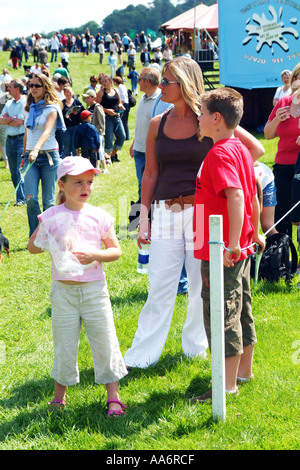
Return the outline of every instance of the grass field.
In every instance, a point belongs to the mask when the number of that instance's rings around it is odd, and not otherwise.
[[[258,338],[254,360],[254,381],[240,387],[240,396],[227,398],[226,422],[213,422],[211,403],[191,405],[187,399],[208,389],[211,378],[210,357],[204,360],[184,358],[181,347],[181,330],[185,317],[187,297],[178,295],[168,340],[158,365],[145,370],[134,370],[120,382],[120,397],[129,406],[126,418],[107,420],[105,387],[94,384],[93,366],[87,338],[83,330],[79,350],[80,384],[67,390],[67,407],[60,413],[47,413],[47,403],[53,396],[53,382],[50,377],[53,355],[52,346],[49,292],[51,282],[50,263],[48,254],[32,256],[27,252],[28,228],[25,207],[14,207],[12,202],[1,219],[0,224],[4,233],[10,240],[12,255],[9,259],[5,254],[0,271],[0,450],[7,450],[183,450],[287,450],[300,448],[299,405],[299,358],[300,352],[298,275],[294,278],[289,288],[282,282],[276,285],[260,282],[253,292],[253,306]],[[138,317],[147,296],[148,278],[136,273],[137,246],[133,235],[126,232],[127,213],[131,200],[137,200],[137,184],[133,162],[129,155],[130,142],[126,142],[120,156],[121,162],[110,167],[110,174],[97,177],[91,203],[105,207],[116,217],[122,252],[120,260],[105,266],[116,326],[122,353],[130,346],[136,329]],[[97,54],[84,58],[80,55],[71,55],[70,66],[74,91],[79,94],[89,82],[89,76],[100,71]],[[0,214],[13,192],[10,175],[0,161]],[[266,142],[259,136],[267,149],[262,161],[272,164],[276,151],[276,141]],[[130,113],[130,130],[133,137],[136,107]],[[7,66],[8,53],[0,53],[0,68]],[[22,77],[22,70],[17,70],[13,77]],[[108,64],[100,69],[108,72]]]

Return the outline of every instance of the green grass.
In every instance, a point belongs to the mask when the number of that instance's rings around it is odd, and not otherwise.
[[[120,382],[120,396],[129,407],[126,417],[116,420],[106,419],[106,399],[105,388],[94,384],[93,365],[87,338],[83,330],[79,349],[80,385],[68,388],[67,406],[62,413],[47,413],[47,403],[53,396],[53,382],[50,376],[53,355],[52,346],[49,292],[51,279],[49,258],[47,254],[32,256],[26,250],[28,235],[26,209],[11,204],[0,221],[3,231],[10,241],[13,255],[8,259],[5,254],[0,271],[1,286],[0,297],[0,449],[29,450],[81,450],[85,449],[112,450],[217,450],[232,450],[299,449],[299,292],[297,288],[298,276],[289,288],[282,282],[276,285],[260,282],[253,292],[253,306],[258,338],[254,360],[254,381],[240,387],[240,396],[227,399],[226,422],[213,422],[211,404],[191,405],[188,400],[191,396],[205,392],[210,385],[211,375],[210,358],[203,360],[184,358],[181,347],[181,331],[185,317],[187,298],[178,295],[169,336],[162,355],[157,365],[146,370],[134,370]],[[110,166],[110,174],[97,177],[91,203],[109,208],[117,219],[117,229],[122,249],[121,259],[105,266],[116,326],[122,353],[130,346],[136,329],[139,314],[147,296],[148,278],[136,273],[137,246],[132,234],[126,234],[125,221],[130,200],[137,200],[137,186],[134,164],[129,155],[130,141],[126,143],[120,155],[121,163]],[[70,66],[75,92],[80,93],[87,84],[89,76],[100,71],[97,54],[84,59],[76,55],[71,57]],[[9,173],[0,161],[0,209],[1,213],[13,190]],[[266,142],[265,162],[272,164],[275,155],[276,141]],[[136,108],[132,108],[130,116],[131,137],[133,134]],[[0,68],[7,66],[8,54],[0,53]],[[13,75],[21,77],[21,70]]]

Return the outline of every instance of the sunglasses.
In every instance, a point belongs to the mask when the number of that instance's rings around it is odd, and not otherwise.
[[[161,81],[161,86],[165,87],[169,85],[170,84],[174,83],[178,83],[180,82],[176,81],[169,80],[165,78],[164,77]]]
[[[35,88],[33,87],[37,88],[41,88],[44,86],[40,84],[29,84],[29,88]]]

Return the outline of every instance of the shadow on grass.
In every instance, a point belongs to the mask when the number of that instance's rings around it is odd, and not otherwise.
[[[286,282],[282,279],[280,281],[276,282],[270,282],[263,280],[259,281],[256,287],[251,282],[251,287],[253,294],[262,294],[267,296],[267,295],[272,293],[276,294],[279,293],[288,293],[292,292],[296,288],[292,283]]]
[[[135,401],[134,397],[129,400],[126,416],[115,418],[107,418],[106,395],[104,386],[99,386],[99,398],[92,402],[83,400],[79,406],[68,405],[60,411],[49,411],[47,403],[53,396],[54,381],[50,377],[36,381],[30,381],[14,389],[11,397],[0,400],[0,406],[3,411],[2,416],[9,410],[12,417],[0,423],[0,442],[4,442],[12,435],[15,441],[20,437],[20,443],[25,436],[30,436],[31,440],[38,436],[44,435],[49,440],[51,436],[69,434],[74,429],[92,433],[99,433],[110,441],[99,442],[99,448],[105,449],[122,449],[122,440],[144,431],[150,426],[160,427],[162,418],[170,413],[174,418],[170,418],[174,423],[173,433],[180,435],[186,433],[182,426],[181,413],[192,396],[200,394],[208,389],[210,378],[210,373],[201,371],[201,376],[190,383],[184,392],[176,389],[148,392],[147,397],[144,401]],[[137,369],[130,372],[120,383],[120,393],[124,392],[130,381],[139,380],[146,380],[154,376],[162,376],[175,367],[182,363],[182,356],[178,353],[176,356],[166,355],[156,366],[143,370]],[[77,386],[81,396],[86,395],[88,387],[94,384],[94,378],[93,369],[87,369],[81,372],[81,382]],[[188,432],[198,429],[200,424],[191,420],[188,425]],[[213,424],[212,420],[204,417],[200,427],[209,427]],[[175,408],[178,403],[178,413]],[[70,397],[70,404],[74,397]]]
[[[145,303],[147,299],[148,293],[147,291],[132,291],[126,292],[126,296],[114,295],[112,291],[111,290],[110,297],[110,298],[112,306],[120,307],[124,305],[129,306],[136,303],[140,303],[144,304]]]

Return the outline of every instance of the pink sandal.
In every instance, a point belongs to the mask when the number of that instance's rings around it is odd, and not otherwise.
[[[125,405],[120,401],[116,399],[111,399],[107,400],[107,405],[111,404],[109,403],[114,403],[118,404],[123,408],[120,410],[108,410],[107,416],[117,416],[124,415],[126,414],[124,410],[125,409],[128,407]]]
[[[63,400],[58,399],[54,399],[49,402],[48,403],[49,406],[52,406],[53,404],[58,405],[57,408],[61,408],[62,405],[64,407],[66,404],[67,403]]]

